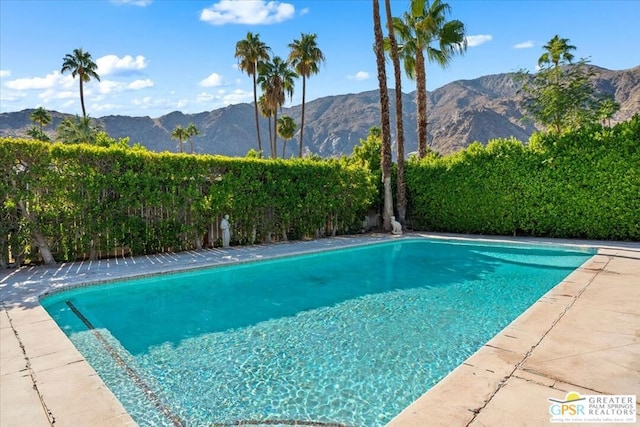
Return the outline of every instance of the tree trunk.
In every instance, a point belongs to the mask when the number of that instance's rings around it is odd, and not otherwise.
[[[306,85],[306,79],[304,73],[302,77],[303,79],[302,101],[301,114],[301,124],[300,128],[299,149],[299,157],[302,158],[303,152],[303,132],[305,120],[305,107]]]
[[[403,117],[403,99],[401,79],[402,79],[400,63],[397,45],[393,27],[390,0],[385,0],[386,18],[390,44],[390,51],[394,70],[395,88],[396,135],[397,141],[396,149],[397,159],[397,200],[396,202],[398,214],[398,220],[404,227],[406,214],[406,186],[404,176],[404,140]]]
[[[385,231],[391,231],[391,217],[393,214],[393,202],[391,188],[391,152],[390,129],[390,116],[384,53],[382,29],[380,19],[379,5],[378,0],[373,0],[373,13],[374,25],[375,47],[378,76],[380,98],[382,138],[381,157],[382,180],[384,185],[384,197],[383,226]]]
[[[83,92],[83,75],[81,72],[78,77],[79,77],[79,86],[81,105],[83,114],[83,118],[86,118],[86,114],[84,101]]]
[[[418,156],[420,159],[425,157],[427,152],[427,128],[428,124],[427,119],[427,104],[426,81],[425,61],[423,53],[421,50],[417,50],[416,55],[416,62],[415,67],[417,87],[417,125],[418,147]]]
[[[45,238],[37,229],[33,229],[33,235],[34,239],[45,264],[52,265],[56,263],[52,255]]]
[[[263,157],[262,156],[262,147],[260,134],[259,123],[258,109],[257,92],[257,88],[256,75],[255,70],[257,70],[257,64],[255,64],[253,76],[253,88],[254,104],[255,120],[258,143],[259,158]]]

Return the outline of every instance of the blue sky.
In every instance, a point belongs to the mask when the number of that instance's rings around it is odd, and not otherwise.
[[[97,65],[101,81],[85,83],[85,102],[89,116],[121,115],[157,117],[178,110],[187,113],[210,111],[228,105],[252,101],[252,80],[237,69],[237,61],[234,57],[235,44],[250,31],[257,33],[276,55],[286,58],[289,44],[303,33],[314,33],[326,59],[319,72],[307,81],[307,101],[320,97],[377,89],[376,65],[373,50],[372,2],[368,0],[294,0],[274,1],[226,0],[65,0],[0,0],[0,113],[40,107],[67,113],[81,114],[77,81],[68,74],[60,75],[63,56],[78,47],[90,52]],[[520,68],[534,70],[543,45],[557,33],[577,47],[576,58],[589,58],[592,64],[615,70],[627,69],[640,65],[640,1],[636,0],[448,0],[452,9],[449,18],[461,20],[466,26],[469,44],[466,54],[455,58],[449,68],[443,70],[434,64],[427,64],[427,88],[431,91],[457,79],[472,79],[484,75],[514,71]],[[393,15],[398,16],[408,9],[409,0],[392,0]],[[292,100],[287,106],[301,103],[301,79]],[[415,82],[404,80],[403,92],[415,90]],[[379,2],[384,15],[384,2]]]

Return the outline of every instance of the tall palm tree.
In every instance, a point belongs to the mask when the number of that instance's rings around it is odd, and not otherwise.
[[[39,124],[41,134],[44,134],[43,129],[44,126],[52,122],[52,118],[50,114],[47,110],[42,107],[39,107],[30,114],[30,118],[34,123]]]
[[[238,68],[246,73],[253,78],[253,90],[254,104],[255,120],[258,143],[258,149],[261,156],[262,154],[262,146],[261,142],[258,115],[257,86],[257,78],[259,63],[270,59],[270,48],[263,42],[259,38],[259,34],[248,32],[246,38],[236,43],[235,56],[238,60]]]
[[[177,125],[173,130],[172,129],[171,138],[176,139],[179,141],[179,153],[183,153],[183,141],[187,140],[189,137],[189,135],[186,128],[185,129],[182,125]]]
[[[418,150],[418,157],[423,158],[427,152],[427,107],[426,68],[425,59],[438,64],[443,68],[447,67],[455,54],[465,52],[467,45],[464,24],[458,20],[447,21],[446,16],[450,11],[450,6],[440,0],[436,0],[431,3],[427,0],[411,0],[409,12],[405,12],[401,18],[394,18],[394,26],[401,41],[400,52],[403,56],[405,72],[409,78],[416,80]]]
[[[380,17],[380,13],[378,0],[373,0],[373,10],[374,32],[375,42],[374,47],[376,58],[380,98],[381,112],[382,144],[381,148],[382,178],[384,190],[383,226],[386,231],[390,231],[391,227],[391,216],[393,216],[393,204],[391,186],[391,147],[390,124],[389,100],[388,95],[384,51],[384,41]]]
[[[277,126],[277,133],[284,141],[282,153],[282,158],[285,158],[286,146],[287,141],[293,138],[296,130],[297,126],[293,118],[287,115],[283,115],[278,119]]]
[[[302,103],[299,148],[299,157],[302,157],[303,143],[303,135],[305,116],[306,79],[319,72],[319,64],[325,61],[325,57],[322,51],[318,47],[316,42],[317,34],[306,34],[302,33],[299,40],[296,39],[288,45],[291,50],[288,59],[297,74],[302,77]]]
[[[193,122],[191,122],[185,129],[190,145],[191,150],[191,154],[193,154],[194,150],[193,137],[200,135],[200,132]]]
[[[274,113],[273,118],[274,129],[276,129],[278,110],[280,110],[286,99],[287,94],[291,98],[293,94],[294,84],[294,79],[299,76],[290,68],[289,63],[276,55],[271,62],[264,62],[260,64],[258,82],[261,86],[261,89],[266,96],[266,100],[270,110]],[[273,158],[277,157],[276,147],[277,137],[277,132],[274,132],[273,138],[271,142],[271,155]]]
[[[100,78],[96,71],[97,67],[96,63],[92,60],[90,53],[84,51],[81,49],[74,49],[73,54],[67,54],[63,59],[63,64],[60,73],[71,72],[73,79],[77,76],[79,77],[79,83],[80,97],[83,115],[86,119],[86,113],[84,101],[83,87],[83,83],[88,82],[93,78],[94,79],[100,81]]]
[[[402,79],[400,62],[398,48],[393,25],[393,20],[391,10],[390,0],[385,0],[386,18],[387,28],[388,32],[389,50],[394,70],[395,90],[396,135],[396,139],[397,175],[396,179],[397,189],[397,198],[396,202],[399,222],[403,225],[405,224],[406,210],[407,201],[406,198],[406,186],[404,176],[404,139],[403,116],[403,99],[401,78]]]

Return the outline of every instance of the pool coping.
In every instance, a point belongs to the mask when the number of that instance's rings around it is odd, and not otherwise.
[[[629,364],[629,355],[640,361],[640,338],[633,334],[623,334],[618,341],[606,347],[609,359],[619,357],[628,365],[626,382],[614,375],[609,384],[591,385],[587,380],[573,381],[566,369],[559,373],[552,370],[561,364],[539,359],[551,349],[559,351],[553,339],[574,314],[579,312],[591,293],[603,286],[614,286],[622,301],[612,300],[613,309],[602,308],[602,301],[597,301],[598,309],[631,319],[631,332],[640,330],[640,309],[632,306],[640,307],[640,242],[601,242],[558,239],[521,238],[424,233],[411,233],[399,238],[414,237],[579,246],[598,248],[598,253],[549,292],[439,383],[388,423],[392,426],[439,425],[454,426],[507,425],[490,421],[500,420],[500,413],[509,413],[508,423],[515,426],[519,411],[527,415],[522,425],[549,425],[548,402],[542,397],[532,404],[513,397],[510,391],[548,393],[548,397],[563,398],[568,389],[582,393],[634,394],[640,383],[638,362]],[[0,425],[57,425],[127,426],[136,424],[123,407],[37,301],[39,296],[75,285],[115,280],[133,275],[146,275],[308,253],[393,239],[399,237],[379,234],[274,244],[96,261],[92,262],[60,264],[54,267],[26,267],[10,270],[0,279],[0,328],[2,343],[0,351]],[[581,347],[580,354],[583,360],[589,354],[605,351],[591,339],[592,352]],[[610,339],[610,332],[600,339]],[[511,405],[505,412],[505,401]],[[532,424],[536,418],[542,422]]]

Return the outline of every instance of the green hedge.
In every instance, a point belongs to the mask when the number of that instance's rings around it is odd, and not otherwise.
[[[543,236],[574,238],[640,240],[640,116],[636,115],[629,121],[609,128],[596,125],[560,135],[546,134],[535,134],[526,146],[514,139],[493,140],[485,147],[475,142],[466,149],[447,157],[432,157],[407,164],[406,176],[412,225],[415,229],[464,233]]]
[[[35,257],[32,237],[35,230],[44,235],[57,260],[72,260],[82,257],[108,254],[118,248],[127,247],[134,255],[199,248],[205,235],[217,227],[221,214],[229,213],[231,219],[234,242],[239,244],[347,232],[360,227],[364,214],[375,196],[375,186],[367,170],[349,165],[344,161],[268,160],[202,155],[158,153],[119,147],[104,148],[95,146],[54,144],[22,139],[0,138],[0,194],[3,202],[0,208],[0,249],[4,264],[10,259],[27,259]]]

